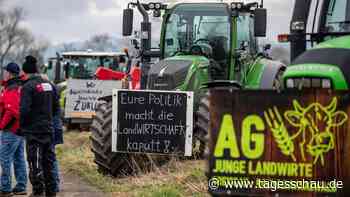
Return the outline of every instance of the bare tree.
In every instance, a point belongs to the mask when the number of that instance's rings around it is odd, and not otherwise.
[[[47,49],[49,45],[48,41],[36,40],[32,34],[28,29],[21,27],[20,24],[24,17],[24,12],[22,8],[15,8],[7,12],[0,10],[0,55],[1,77],[3,71],[2,67],[3,67],[5,63],[12,61],[13,62],[21,63],[24,61],[24,57],[28,55],[32,55],[38,58],[39,65],[44,64],[44,59],[43,55]],[[0,6],[1,4],[3,0],[0,0]]]
[[[14,9],[8,12],[2,12],[2,16],[0,31],[0,60],[1,72],[1,76],[3,76],[3,70],[2,68],[4,64],[6,59],[15,45],[19,44],[23,39],[23,35],[27,34],[25,30],[19,27],[19,23],[23,18],[23,9],[19,8],[14,8]]]
[[[28,51],[30,51],[33,46],[34,41],[34,37],[28,31],[23,29],[21,32],[20,37],[19,35],[20,39],[17,43],[16,42],[13,46],[5,56],[7,58],[5,58],[7,62],[11,61],[13,62],[17,61],[21,61]]]
[[[19,27],[19,23],[23,18],[23,9],[19,8],[14,8],[14,9],[7,13],[3,13],[0,30],[0,66],[2,67],[4,63],[5,59],[8,55],[13,47],[17,44],[23,40],[23,35],[26,35],[25,30]]]

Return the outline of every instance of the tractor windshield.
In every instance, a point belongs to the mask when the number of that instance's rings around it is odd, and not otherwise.
[[[340,32],[350,32],[350,0],[331,0],[329,4],[326,20],[326,31],[331,32],[329,33]]]
[[[104,67],[110,68],[113,70],[118,70],[119,72],[119,68],[118,57],[110,57],[82,56],[70,56],[65,58],[65,62],[64,69],[67,74],[69,78],[82,79],[89,79],[93,77],[97,68],[101,66]]]
[[[88,57],[77,57],[69,60],[69,67],[68,72],[70,77],[74,78],[85,79],[92,78],[95,71],[98,67],[100,64],[100,62],[98,58]]]
[[[193,45],[204,43],[209,44],[212,48],[213,53],[212,55],[213,59],[222,62],[228,61],[229,48],[230,42],[230,19],[227,5],[223,4],[208,4],[202,3],[200,4],[181,4],[175,7],[166,20],[166,24],[164,50],[164,57],[171,57],[178,53],[188,53]]]

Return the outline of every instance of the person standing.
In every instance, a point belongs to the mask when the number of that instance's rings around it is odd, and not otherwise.
[[[59,106],[56,113],[53,117],[53,129],[54,133],[53,137],[53,141],[54,151],[56,145],[63,144],[63,127],[61,117],[61,110],[60,106]],[[52,157],[54,158],[50,158],[55,161],[54,162],[53,170],[55,181],[55,191],[58,192],[60,191],[60,177],[58,159],[57,161],[56,157]],[[56,102],[59,102],[60,98],[59,93],[57,89],[58,88],[54,86],[54,90]]]
[[[63,126],[61,118],[61,108],[59,107],[56,109],[59,111],[57,111],[55,116],[53,116],[53,141],[54,151],[56,145],[63,144]],[[53,170],[53,172],[55,180],[55,191],[58,193],[60,190],[60,180],[59,165],[57,160],[56,157],[53,157],[49,159],[51,159],[54,161]],[[60,97],[59,92],[57,86],[53,85],[54,97],[57,101],[58,103],[60,99]],[[49,80],[48,76],[44,74],[42,74],[41,77],[46,80]]]
[[[32,196],[43,196],[44,194],[49,197],[56,196],[55,185],[55,176],[53,172],[55,153],[53,143],[53,128],[52,121],[58,110],[59,104],[55,98],[53,85],[48,81],[42,78],[38,72],[37,61],[35,57],[31,56],[27,56],[22,68],[23,72],[27,74],[28,78],[24,83],[21,94],[20,111],[20,126],[22,134],[25,138],[27,143],[27,158],[29,166],[29,175],[30,181],[33,187],[33,191]]]
[[[0,107],[1,111],[0,126],[1,134],[0,141],[0,162],[2,170],[1,177],[1,188],[0,197],[6,197],[14,195],[12,194],[21,195],[26,195],[27,178],[26,163],[24,153],[24,139],[20,136],[17,135],[19,124],[19,112],[20,94],[22,82],[19,76],[20,72],[19,66],[15,63],[10,63],[4,67],[4,89],[0,96]],[[17,184],[12,190],[12,162],[13,164],[14,172]]]

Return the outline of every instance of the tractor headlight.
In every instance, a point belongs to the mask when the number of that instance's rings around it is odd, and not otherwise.
[[[292,79],[287,79],[287,80],[286,84],[287,88],[294,88],[295,87],[294,80]]]
[[[330,89],[331,87],[331,80],[329,79],[322,79],[322,88]]]
[[[148,9],[154,9],[155,8],[155,4],[153,3],[149,3],[148,7],[150,8]]]
[[[156,3],[155,5],[155,9],[161,9],[162,5],[161,7],[161,3]]]
[[[232,3],[231,4],[231,9],[234,10],[238,9],[238,10],[243,8],[244,4],[241,2],[234,2]]]

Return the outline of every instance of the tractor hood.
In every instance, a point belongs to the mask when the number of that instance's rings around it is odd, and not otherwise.
[[[334,89],[348,89],[350,82],[350,36],[346,36],[334,39],[322,43],[318,45],[314,48],[307,51],[301,55],[289,66],[285,72],[283,78],[286,83],[286,80],[291,78],[296,79],[305,78],[330,79]]]
[[[175,89],[183,84],[187,76],[188,71],[190,70],[192,65],[196,64],[196,62],[200,61],[204,57],[196,56],[175,56],[177,57],[166,58],[153,65],[148,74],[148,89],[163,90],[171,90]]]
[[[327,48],[337,48],[350,49],[350,36],[342,36],[344,37],[340,37],[323,42],[314,47],[314,49]]]

